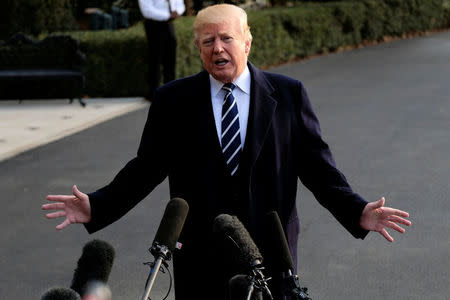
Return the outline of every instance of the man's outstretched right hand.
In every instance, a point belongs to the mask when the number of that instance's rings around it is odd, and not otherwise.
[[[45,204],[41,206],[43,210],[57,210],[54,212],[46,214],[46,218],[51,219],[62,217],[67,217],[64,221],[56,227],[57,230],[61,230],[70,224],[79,223],[88,223],[91,219],[91,209],[88,195],[79,191],[75,184],[72,191],[73,195],[49,195],[45,198],[56,203]]]

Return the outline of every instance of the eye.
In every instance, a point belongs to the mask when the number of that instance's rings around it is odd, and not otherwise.
[[[213,44],[213,39],[205,39],[204,41],[203,39],[202,45],[205,46],[209,46]]]
[[[221,39],[225,42],[230,42],[234,39],[230,36],[226,36]]]

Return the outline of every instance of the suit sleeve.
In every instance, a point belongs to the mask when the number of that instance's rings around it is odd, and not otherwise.
[[[299,82],[298,89],[298,97],[296,103],[296,116],[300,135],[297,139],[299,144],[297,148],[299,152],[298,158],[297,172],[301,181],[314,195],[321,205],[328,209],[332,214],[354,237],[363,239],[369,232],[363,229],[359,225],[360,216],[367,202],[360,196],[353,191],[343,174],[337,168],[328,145],[322,138],[319,122],[313,110],[305,89],[303,85]]]
[[[150,108],[138,151],[137,156],[126,164],[109,184],[93,193],[89,194],[91,209],[92,220],[85,225],[88,232],[92,233],[101,229],[114,222],[124,215],[143,199],[159,184],[164,180],[168,172],[168,162],[169,148],[168,144],[169,118],[164,101],[155,100]]]

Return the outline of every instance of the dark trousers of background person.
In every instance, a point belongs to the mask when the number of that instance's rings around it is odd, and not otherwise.
[[[149,57],[148,80],[149,89],[147,99],[151,100],[155,91],[159,85],[161,78],[161,65],[163,70],[163,82],[166,83],[175,79],[176,52],[177,42],[173,22],[171,21],[157,21],[146,19],[144,24],[149,50]]]

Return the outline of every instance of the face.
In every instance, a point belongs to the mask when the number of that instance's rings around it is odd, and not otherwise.
[[[246,66],[247,62],[247,57],[250,51],[251,41],[246,41],[239,20],[234,22],[230,22],[218,24],[205,24],[200,30],[198,36],[197,45],[203,65],[207,72],[212,75],[215,79],[224,83],[232,82],[242,73]]]

